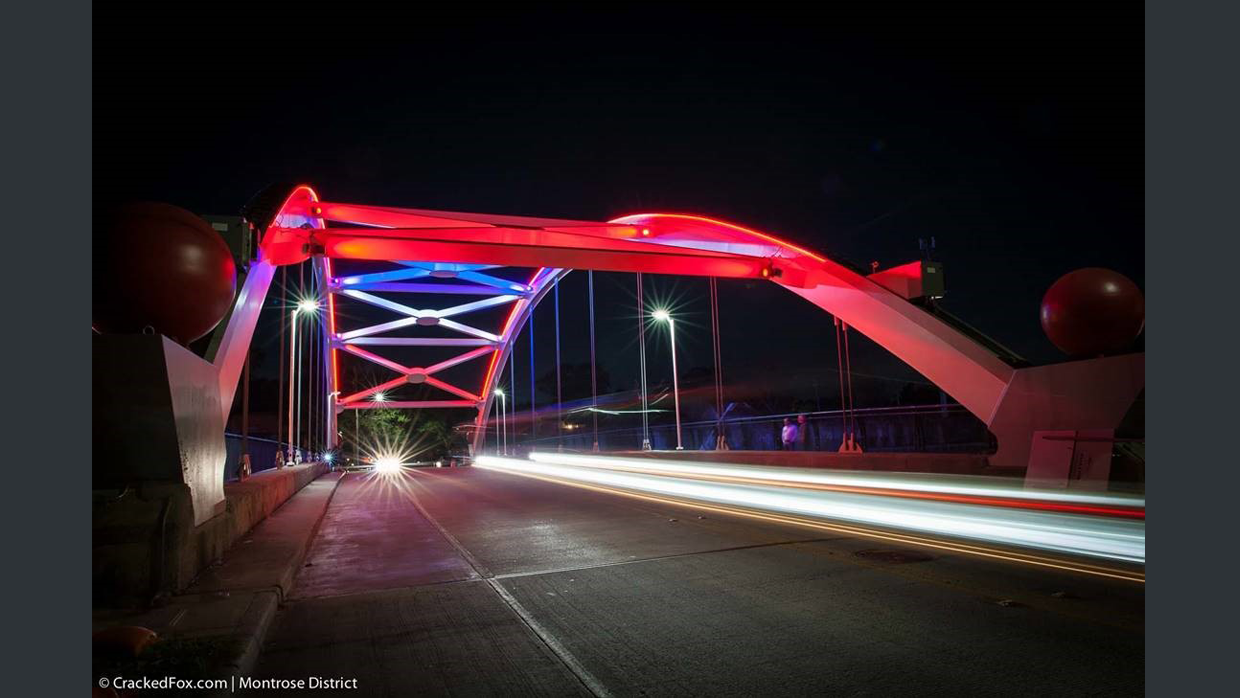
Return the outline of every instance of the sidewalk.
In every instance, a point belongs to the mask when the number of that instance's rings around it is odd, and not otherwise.
[[[329,472],[309,483],[245,535],[228,551],[221,563],[205,570],[185,592],[171,598],[167,605],[142,611],[95,610],[92,619],[93,631],[120,625],[134,625],[148,628],[159,634],[160,641],[143,654],[143,660],[155,663],[157,672],[193,676],[195,668],[215,676],[250,672],[279,603],[290,593],[295,576],[303,563],[314,536],[343,473]],[[124,669],[143,671],[143,663],[133,662]]]

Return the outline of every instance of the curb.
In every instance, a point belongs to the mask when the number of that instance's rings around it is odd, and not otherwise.
[[[256,600],[262,607],[257,612],[252,631],[245,633],[245,648],[233,666],[237,675],[247,675],[252,672],[259,656],[267,633],[279,607],[284,601],[290,591],[299,569],[308,555],[315,537],[345,473],[341,472],[324,501],[323,507],[316,517],[294,562],[281,576],[287,580],[288,589],[279,586],[255,592]],[[323,476],[331,476],[330,472]]]

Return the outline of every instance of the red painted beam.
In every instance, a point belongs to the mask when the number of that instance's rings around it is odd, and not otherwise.
[[[295,264],[319,247],[330,258],[379,260],[410,259],[525,267],[544,267],[736,278],[765,278],[764,271],[770,263],[767,259],[721,252],[549,230],[502,227],[432,229],[405,228],[377,229],[340,228],[321,230],[274,228],[268,231],[267,251],[276,264]],[[788,268],[781,282],[799,286],[794,269]]]

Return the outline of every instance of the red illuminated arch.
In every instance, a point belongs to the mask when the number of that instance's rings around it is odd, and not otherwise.
[[[1028,369],[1015,369],[977,341],[867,277],[814,252],[759,231],[697,215],[662,213],[634,214],[604,223],[357,205],[318,200],[312,188],[295,188],[264,233],[261,258],[242,292],[246,304],[265,293],[273,266],[298,263],[316,255],[325,277],[330,279],[330,259],[421,260],[450,264],[531,267],[539,270],[520,293],[499,333],[481,333],[496,338],[489,353],[489,367],[477,392],[456,388],[456,395],[478,408],[476,446],[482,439],[495,382],[520,327],[555,281],[570,269],[763,279],[784,286],[872,339],[944,390],[990,427],[1001,443],[997,461],[1020,466],[1027,462],[1032,432],[1042,429],[1113,429],[1143,385],[1143,355]],[[230,363],[221,381],[236,384],[237,372]],[[340,336],[331,337],[333,350],[342,348]],[[334,305],[328,331],[335,336]],[[333,390],[340,390],[337,377],[333,375]]]

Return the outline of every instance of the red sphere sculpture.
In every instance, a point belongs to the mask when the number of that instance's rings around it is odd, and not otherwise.
[[[236,268],[229,246],[207,222],[190,212],[175,206],[159,203],[136,203],[115,207],[96,219],[94,245],[92,327],[102,333],[139,333],[150,328],[186,346],[210,332],[229,311],[236,291]]]
[[[1051,342],[1064,352],[1075,357],[1093,357],[1120,352],[1128,348],[1141,332],[1144,325],[1144,298],[1136,284],[1122,274],[1104,268],[1083,268],[1062,276],[1047,291],[1042,301],[1040,315],[1042,328]]]

